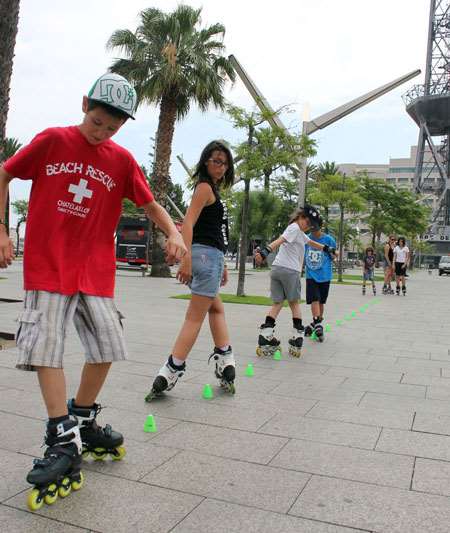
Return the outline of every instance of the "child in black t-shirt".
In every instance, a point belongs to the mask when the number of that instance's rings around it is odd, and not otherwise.
[[[376,295],[376,288],[374,280],[374,271],[376,256],[375,258],[374,249],[370,246],[366,248],[364,257],[363,262],[363,279],[362,294],[365,295],[366,291],[366,282],[371,280],[372,286],[373,294]]]

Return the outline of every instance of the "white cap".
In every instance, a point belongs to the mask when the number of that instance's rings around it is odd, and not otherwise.
[[[97,79],[88,94],[88,98],[104,103],[125,113],[133,120],[137,102],[137,95],[135,90],[131,84],[123,77],[114,73],[106,73]]]

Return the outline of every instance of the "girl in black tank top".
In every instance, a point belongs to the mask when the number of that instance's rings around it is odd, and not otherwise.
[[[197,179],[192,199],[183,223],[182,233],[188,252],[181,261],[177,276],[181,282],[190,286],[192,295],[183,325],[167,361],[159,371],[148,399],[165,390],[170,390],[185,372],[187,356],[195,343],[207,313],[209,313],[209,322],[214,344],[214,350],[210,357],[215,361],[215,375],[226,389],[234,394],[235,363],[225,319],[224,308],[218,294],[221,285],[225,285],[228,279],[227,269],[224,264],[224,256],[228,243],[228,229],[227,210],[220,198],[219,190],[220,186],[231,186],[234,182],[234,171],[233,160],[230,150],[222,142],[214,141],[205,147],[202,153],[194,175]]]

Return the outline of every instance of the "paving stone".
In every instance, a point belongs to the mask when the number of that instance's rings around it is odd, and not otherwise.
[[[287,471],[265,466],[204,455],[186,451],[180,453],[169,462],[153,471],[149,476],[144,477],[142,481],[177,490],[182,490],[191,493],[264,509],[283,513],[287,512],[305,485],[310,476],[299,472]]]
[[[450,521],[450,498],[419,493],[395,488],[383,487],[357,482],[314,476],[309,482],[288,514],[334,523],[345,526],[365,529],[371,531],[390,533],[422,532],[433,533],[448,533],[448,525]]]
[[[278,531],[285,533],[296,533],[300,532],[315,533],[355,533],[362,530],[351,529],[333,525],[262,510],[207,498],[179,524],[173,529],[173,533],[209,533],[213,531],[217,533],[271,533]]]
[[[450,460],[450,436],[437,435],[426,433],[420,433],[412,431],[406,431],[391,429],[383,429],[375,449],[387,452],[434,459]]]
[[[364,379],[379,380],[385,382],[399,383],[401,379],[403,374],[400,372],[384,372],[373,370],[369,370],[354,368],[335,366],[331,366],[325,375],[331,375],[348,377]]]
[[[7,530],[14,533],[30,533],[31,531],[34,533],[61,533],[62,531],[65,533],[88,533],[88,530],[46,518],[17,509],[8,507],[4,505],[0,505],[0,523],[7,527]]]
[[[435,415],[427,413],[416,413],[414,419],[414,423],[412,427],[413,431],[437,434],[446,435],[450,435],[450,416],[442,415]]]
[[[306,417],[317,418],[365,425],[403,429],[410,429],[414,416],[412,412],[395,411],[391,409],[379,409],[370,407],[354,406],[350,406],[346,404],[335,404],[319,401],[306,415]]]
[[[34,419],[7,413],[0,412],[0,423],[1,433],[0,448],[16,452],[32,445],[42,444],[45,433],[45,425],[44,421]]]
[[[95,472],[85,472],[85,484],[81,490],[58,502],[51,506],[44,505],[36,514],[95,531],[108,533],[112,531],[120,533],[138,530],[159,533],[167,532],[179,522],[202,501],[201,497],[123,479],[100,474]],[[7,505],[25,509],[26,505],[24,493],[6,501]]]
[[[339,386],[343,389],[358,390],[373,392],[379,392],[385,394],[391,394],[397,396],[405,396],[423,398],[425,397],[426,387],[419,385],[410,385],[399,383],[395,383],[385,382],[377,380],[356,378],[349,378]]]
[[[282,414],[271,420],[260,428],[259,432],[269,434],[314,441],[369,449],[373,448],[378,438],[380,432],[380,428],[355,424],[303,417],[293,414]]]
[[[438,494],[446,496],[450,496],[450,463],[442,461],[417,458],[415,463],[412,487],[415,490],[422,492]]]
[[[154,438],[153,443],[163,446],[169,443],[171,447],[179,448],[243,461],[267,464],[279,451],[287,443],[287,439],[248,432],[212,427],[207,425],[182,422],[173,428]]]
[[[450,412],[450,401],[439,400],[418,398],[404,397],[367,392],[364,396],[359,404],[360,406],[369,407],[385,408],[387,409],[391,408],[395,410],[402,410],[410,412],[419,412],[437,414],[446,414]]]
[[[402,488],[409,488],[415,460],[411,457],[404,457],[396,455],[327,444],[300,440],[291,440],[271,462],[271,465],[288,469],[346,479]]]
[[[0,485],[0,501],[4,501],[8,498],[13,496],[19,492],[31,487],[26,481],[26,476],[28,472],[32,467],[32,459],[28,456],[15,452],[4,450],[2,449]]]

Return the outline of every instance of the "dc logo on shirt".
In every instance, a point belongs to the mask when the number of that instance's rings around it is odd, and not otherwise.
[[[308,251],[306,257],[306,263],[308,268],[312,270],[317,270],[321,268],[324,260],[324,255],[322,251],[314,249],[308,249]]]

